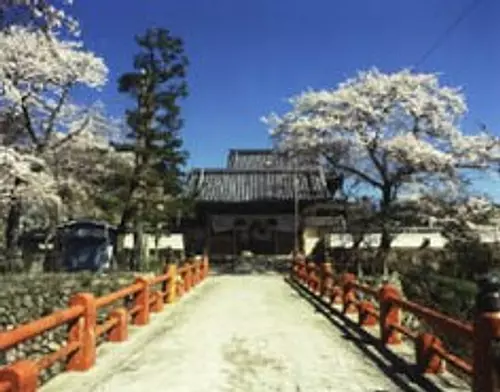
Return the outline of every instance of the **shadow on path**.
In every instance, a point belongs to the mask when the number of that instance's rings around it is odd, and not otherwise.
[[[343,316],[342,312],[329,306],[326,302],[319,299],[308,292],[301,286],[287,277],[284,279],[289,285],[293,287],[300,296],[312,304],[316,310],[325,316],[336,328],[342,332],[345,339],[349,340],[388,377],[399,387],[404,391],[413,392],[421,390],[407,384],[410,381],[426,391],[434,392],[442,392],[443,390],[423,376],[417,373],[414,365],[409,364],[403,359],[389,350],[376,338],[359,326],[353,321]],[[384,392],[382,391],[372,391],[375,392]]]

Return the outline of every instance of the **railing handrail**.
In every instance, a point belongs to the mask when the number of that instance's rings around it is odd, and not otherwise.
[[[364,293],[365,294],[375,297],[378,295],[378,290],[366,284],[360,283],[355,281],[351,283],[356,289]]]
[[[492,357],[492,347],[500,341],[500,309],[494,313],[490,310],[476,311],[474,323],[467,323],[430,308],[402,298],[397,288],[386,282],[378,289],[356,281],[355,275],[351,274],[336,275],[333,271],[331,263],[316,264],[311,262],[307,263],[304,258],[300,257],[294,260],[291,271],[292,278],[300,283],[304,288],[324,302],[327,295],[330,305],[336,304],[343,305],[343,314],[358,312],[359,326],[379,326],[381,340],[386,345],[401,343],[400,333],[416,341],[417,365],[422,373],[436,373],[442,371],[444,360],[472,377],[473,391],[478,392],[495,392],[495,362],[500,360]],[[466,359],[453,354],[445,348],[439,338],[429,333],[418,333],[402,325],[400,314],[401,310],[409,312],[447,335],[455,335],[462,339],[473,343],[474,347],[471,363]],[[378,310],[372,301],[359,300],[359,291],[378,302]]]
[[[16,345],[60,326],[76,319],[83,313],[84,309],[82,306],[71,306],[71,307],[59,310],[41,318],[22,325],[14,329],[0,333],[0,350],[6,350]]]
[[[147,324],[149,320],[149,313],[161,311],[165,302],[170,303],[190,290],[208,276],[209,264],[207,256],[201,261],[190,263],[188,259],[181,268],[177,269],[175,265],[166,265],[164,272],[160,275],[149,278],[142,276],[136,277],[136,282],[103,296],[95,298],[91,293],[77,293],[71,299],[68,307],[54,312],[46,316],[19,326],[11,330],[0,333],[0,350],[5,350],[60,326],[70,323],[67,344],[56,351],[35,360],[22,360],[0,367],[0,392],[33,392],[37,390],[39,372],[64,359],[68,359],[67,370],[85,371],[94,365],[96,350],[96,338],[109,332],[108,340],[118,342],[126,340],[128,335],[127,331],[128,317],[132,316],[132,322],[137,325]],[[113,309],[108,313],[108,319],[103,323],[97,324],[97,310],[130,296],[135,297],[133,306],[128,310],[122,307]],[[149,292],[151,288],[161,283],[163,287],[160,291]]]
[[[441,330],[446,333],[447,332],[453,335],[457,335],[464,339],[468,339],[472,338],[474,330],[472,323],[466,323],[451,317],[443,313],[428,307],[423,306],[415,302],[406,300],[401,298],[393,298],[391,302],[418,317],[424,320],[431,325]]]
[[[101,308],[109,305],[113,303],[130,295],[136,294],[141,289],[141,285],[137,283],[130,285],[116,291],[100,297],[96,298],[96,307]]]
[[[426,307],[415,302],[400,298],[390,298],[390,300],[393,304],[398,306],[403,310],[407,311],[424,320],[431,325],[445,332],[450,331],[450,334],[457,335],[464,339],[472,338],[473,330],[473,325],[470,323],[462,322],[440,312],[428,307]],[[378,290],[368,285],[357,282],[352,282],[351,284],[355,289],[371,296],[378,301]]]

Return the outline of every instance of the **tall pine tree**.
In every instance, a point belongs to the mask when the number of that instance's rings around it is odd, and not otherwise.
[[[167,221],[176,197],[181,192],[182,170],[188,155],[182,148],[182,140],[179,133],[184,123],[180,115],[181,109],[178,101],[187,96],[186,70],[189,62],[184,52],[183,40],[172,36],[168,30],[159,28],[151,28],[146,31],[144,35],[135,37],[140,50],[134,57],[133,71],[123,74],[119,79],[119,91],[132,97],[135,102],[135,108],[126,111],[127,121],[130,131],[122,148],[134,153],[135,167],[132,175],[129,179],[120,227],[122,230],[133,224],[134,230],[134,250],[131,261],[131,268],[136,269],[140,268],[140,263],[144,256],[142,250],[142,240],[145,223],[155,227],[162,221]]]

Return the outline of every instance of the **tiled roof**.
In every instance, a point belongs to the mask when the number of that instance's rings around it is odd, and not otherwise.
[[[285,169],[263,170],[228,169],[195,169],[190,173],[189,182],[189,187],[199,201],[218,202],[240,202],[274,200],[294,200],[294,171]],[[302,200],[324,200],[330,197],[321,170],[317,169],[302,169],[297,171],[298,185],[298,198]]]
[[[252,169],[256,170],[267,169],[293,169],[294,166],[303,168],[306,167],[317,167],[317,162],[313,159],[302,156],[297,158],[297,162],[294,162],[294,159],[284,154],[271,149],[233,149],[229,151],[227,163],[227,169]]]

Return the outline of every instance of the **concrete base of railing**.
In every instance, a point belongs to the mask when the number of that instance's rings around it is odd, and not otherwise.
[[[372,327],[366,326],[360,327],[358,323],[358,316],[354,314],[343,313],[343,305],[339,304],[331,305],[326,298],[321,298],[319,293],[312,293],[310,289],[301,283],[286,276],[285,281],[293,287],[298,293],[331,321],[333,325],[344,333],[347,339],[354,341],[360,351],[393,380],[395,384],[399,385],[406,391],[410,385],[417,390],[434,391],[470,391],[470,383],[448,372],[437,374],[421,374],[416,370],[415,349],[412,343],[406,342],[388,348],[381,343],[378,325]]]
[[[161,334],[175,326],[178,321],[178,315],[184,311],[182,307],[189,306],[190,302],[203,297],[206,290],[214,283],[209,278],[199,284],[196,289],[184,294],[182,298],[166,307],[162,312],[150,314],[150,323],[146,326],[136,326],[130,325],[128,331],[128,340],[118,343],[106,342],[97,347],[97,356],[95,366],[84,372],[76,372],[68,371],[60,374],[41,387],[39,392],[59,392],[63,391],[84,392],[99,390],[99,386],[112,375],[116,373],[139,354],[143,352],[147,356],[144,348]],[[172,357],[172,361],[177,360]]]

